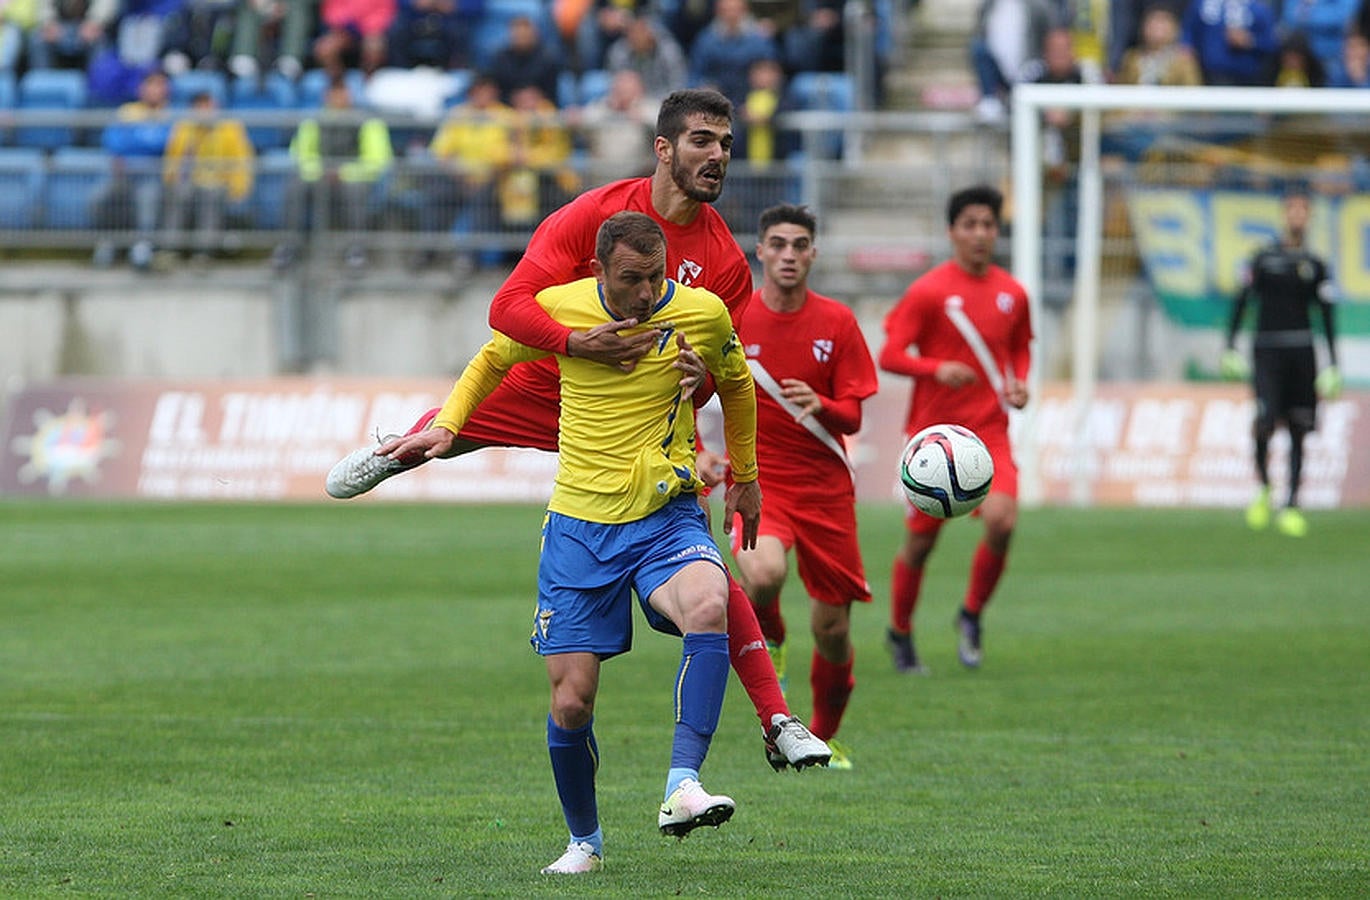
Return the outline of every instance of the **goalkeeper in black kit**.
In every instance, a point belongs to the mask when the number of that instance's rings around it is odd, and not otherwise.
[[[1235,299],[1221,363],[1222,373],[1229,378],[1251,377],[1257,406],[1253,425],[1255,468],[1261,487],[1245,513],[1248,526],[1257,531],[1268,527],[1273,520],[1267,457],[1271,438],[1281,422],[1290,436],[1287,504],[1273,518],[1279,531],[1294,538],[1306,535],[1309,526],[1297,507],[1305,436],[1315,429],[1317,398],[1335,398],[1343,385],[1337,365],[1334,318],[1335,289],[1326,263],[1306,249],[1305,238],[1310,209],[1309,197],[1303,192],[1290,192],[1284,199],[1285,231],[1279,240],[1258,251],[1250,262],[1245,284]],[[1251,366],[1235,348],[1235,338],[1248,307],[1253,301],[1256,307]],[[1327,343],[1328,366],[1318,371],[1311,311],[1315,306],[1319,309]]]

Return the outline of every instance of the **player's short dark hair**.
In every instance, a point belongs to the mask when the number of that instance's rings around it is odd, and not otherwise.
[[[734,106],[727,97],[714,89],[682,89],[670,93],[661,104],[656,125],[656,136],[665,138],[673,144],[686,128],[686,118],[693,114],[702,114],[708,118],[725,120],[731,123],[734,117]]]
[[[816,235],[816,217],[806,206],[791,204],[779,204],[765,209],[760,215],[758,222],[757,233],[758,237],[762,236],[772,227],[779,224],[792,224],[804,228],[812,235]]]
[[[648,215],[633,211],[622,211],[611,216],[602,223],[597,232],[595,254],[601,264],[607,265],[615,245],[622,244],[640,254],[649,255],[664,247],[665,237],[660,225]]]
[[[982,184],[961,189],[952,194],[947,204],[947,222],[949,227],[954,225],[959,216],[968,206],[979,205],[989,206],[996,222],[1000,221],[1003,203],[1003,193],[992,186]]]

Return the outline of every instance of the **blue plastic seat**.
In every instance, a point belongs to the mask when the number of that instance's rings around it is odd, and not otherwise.
[[[219,108],[226,107],[228,100],[228,81],[223,72],[194,69],[172,76],[169,80],[171,104],[176,107],[187,107],[196,95],[202,93],[210,94]]]
[[[16,109],[25,110],[80,110],[86,106],[88,92],[85,74],[79,71],[38,69],[26,72],[18,82]],[[29,126],[16,129],[15,142],[17,146],[50,150],[76,144],[76,129],[66,126]]]
[[[302,75],[299,82],[298,101],[299,107],[307,110],[320,108],[331,80],[329,74],[321,69],[311,69]],[[365,95],[365,76],[359,69],[349,69],[343,76],[355,107],[364,108],[366,104]]]
[[[608,94],[614,77],[614,73],[603,69],[591,69],[586,71],[580,76],[578,90],[578,102],[583,105],[598,101]]]
[[[835,112],[852,112],[855,108],[855,90],[851,77],[843,72],[798,72],[791,78],[786,90],[789,109]],[[817,142],[819,154],[825,158],[841,158],[843,150],[843,137],[840,131],[822,132]]]
[[[94,228],[93,203],[110,182],[113,159],[109,153],[99,148],[60,148],[51,155],[44,193],[44,223],[46,227],[56,229],[90,230]]]
[[[279,230],[286,226],[286,207],[291,181],[296,175],[298,165],[286,149],[275,149],[259,155],[250,206],[253,227],[264,230]]]
[[[38,213],[42,199],[43,183],[45,175],[45,156],[42,150],[31,148],[0,148],[0,229],[32,229],[38,225]]]
[[[513,19],[521,16],[526,17],[534,22],[545,41],[552,47],[558,47],[560,39],[550,14],[550,4],[540,0],[487,0],[484,12],[475,27],[471,42],[474,67],[479,70],[487,69],[495,54],[507,43],[509,22]]]
[[[261,80],[253,78],[236,78],[230,84],[228,105],[230,109],[242,111],[287,111],[297,108],[298,95],[295,84],[280,73],[273,72]],[[287,126],[251,125],[247,129],[249,137],[258,153],[284,146],[288,143],[291,129]]]

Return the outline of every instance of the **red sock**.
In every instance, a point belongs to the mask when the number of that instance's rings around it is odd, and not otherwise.
[[[964,603],[966,611],[974,615],[979,615],[987,604],[1005,568],[1007,556],[995,553],[982,541],[977,547],[972,560],[971,572]]]
[[[440,411],[440,408],[432,408],[422,415],[415,423],[403,436],[409,436],[428,429]]]
[[[765,647],[765,640],[750,600],[741,586],[730,574],[727,609],[729,650],[732,666],[755,708],[764,730],[769,728],[774,714],[789,716],[789,710],[779,686],[775,671]]]
[[[813,734],[824,740],[831,738],[837,731],[855,684],[853,673],[854,653],[845,663],[837,664],[827,661],[815,650],[812,657],[810,681],[813,694],[813,713],[809,728]]]
[[[778,596],[775,601],[767,605],[761,606],[753,604],[753,608],[762,632],[766,639],[776,644],[783,644],[787,634],[780,603]]]
[[[921,588],[924,568],[911,568],[901,559],[896,558],[893,566],[891,592],[891,627],[896,632],[902,634],[911,632],[913,627],[913,617]]]

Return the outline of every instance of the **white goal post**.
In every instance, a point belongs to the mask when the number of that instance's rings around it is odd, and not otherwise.
[[[1078,195],[1072,311],[1071,362],[1072,392],[1079,446],[1086,446],[1086,417],[1095,392],[1097,373],[1103,215],[1103,177],[1100,165],[1100,116],[1103,112],[1134,110],[1179,113],[1209,112],[1267,114],[1321,114],[1352,117],[1370,129],[1370,90],[1314,88],[1177,87],[1019,84],[1013,90],[1011,129],[1011,191],[1014,226],[1011,237],[1013,275],[1025,286],[1033,305],[1034,321],[1042,322],[1042,233],[1035,223],[1041,222],[1043,205],[1042,110],[1056,108],[1079,111],[1081,138],[1077,175]],[[1025,502],[1040,501],[1032,407],[1025,417],[1022,447]],[[1077,478],[1072,488],[1074,503],[1089,502],[1089,481]],[[1038,396],[1041,366],[1033,366],[1032,396]]]

